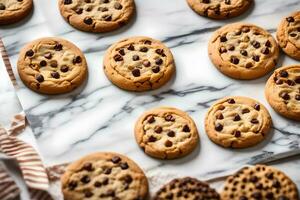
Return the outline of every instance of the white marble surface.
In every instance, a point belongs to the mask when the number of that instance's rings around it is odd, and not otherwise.
[[[36,0],[34,13],[23,22],[15,25],[2,28],[0,32],[9,53],[15,72],[18,53],[21,47],[29,41],[44,36],[57,36],[65,38],[73,42],[83,50],[88,61],[89,69],[89,76],[85,86],[70,94],[57,96],[50,96],[40,95],[29,90],[23,85],[16,74],[20,88],[17,93],[36,137],[38,146],[46,164],[50,165],[70,161],[92,152],[99,151],[115,151],[128,155],[138,163],[148,173],[173,171],[177,173],[207,178],[221,175],[224,172],[248,163],[256,163],[266,159],[284,156],[295,153],[299,153],[300,133],[300,124],[283,118],[274,112],[267,103],[263,95],[265,82],[269,75],[255,81],[239,81],[228,78],[217,71],[210,62],[207,53],[207,41],[214,30],[224,24],[232,22],[243,21],[254,23],[265,28],[274,34],[281,18],[300,8],[300,0],[256,0],[255,6],[243,16],[234,19],[223,21],[214,21],[199,16],[191,11],[184,0],[136,0],[137,8],[137,15],[130,25],[118,31],[107,34],[91,34],[78,31],[69,26],[61,17],[55,1],[43,0]],[[123,91],[112,85],[105,76],[102,69],[102,63],[103,55],[107,47],[119,39],[134,35],[144,35],[160,39],[170,47],[174,55],[177,68],[176,77],[161,89],[145,93],[135,93]],[[209,106],[216,100],[227,95],[244,95],[260,100],[270,111],[275,125],[266,141],[253,148],[238,150],[224,149],[214,144],[209,140],[204,131],[204,116]],[[189,112],[196,123],[200,132],[201,142],[197,149],[190,155],[182,159],[167,161],[156,160],[145,155],[135,142],[133,134],[133,127],[136,120],[145,110],[162,105],[173,106]],[[283,54],[279,65],[298,63]]]

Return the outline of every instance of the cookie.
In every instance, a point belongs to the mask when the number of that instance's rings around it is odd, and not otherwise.
[[[300,11],[298,11],[293,13],[289,16],[283,19],[280,24],[277,30],[277,38],[279,45],[287,55],[298,60],[300,60]]]
[[[0,25],[5,25],[14,23],[19,21],[25,18],[31,11],[33,7],[33,1],[31,0],[1,0],[0,3]]]
[[[261,28],[252,24],[242,23],[234,23],[222,27],[215,32],[209,42],[208,49],[210,59],[219,71],[230,77],[237,79],[254,79],[263,76],[272,70],[277,63],[279,55],[279,48],[274,38],[268,32]]]
[[[206,183],[200,181],[194,178],[186,177],[185,178],[181,178],[175,179],[168,183],[164,186],[158,191],[153,199],[154,200],[164,200],[168,199],[177,200],[184,200],[182,199],[189,200],[220,200],[220,195]]]
[[[300,121],[300,65],[294,65],[292,66],[282,67],[276,70],[272,75],[267,82],[265,89],[265,96],[272,108],[280,114],[288,118]]]
[[[213,142],[224,147],[239,148],[244,148],[248,147],[253,146],[262,141],[267,136],[269,131],[271,127],[272,120],[270,114],[264,106],[258,102],[252,99],[246,97],[236,96],[232,96],[230,97],[226,97],[216,102],[209,110],[206,115],[205,122],[205,129],[208,136]]]
[[[197,128],[193,120],[184,112],[175,108],[167,107],[159,107],[146,112],[140,117],[136,123],[135,128],[135,136],[136,140],[139,145],[145,152],[147,154],[153,157],[163,159],[172,159],[182,157],[190,153],[194,150],[198,143],[199,139]]]
[[[145,91],[159,88],[170,80],[175,71],[175,65],[171,51],[163,44],[159,41],[146,37],[132,37],[120,41],[111,46],[107,51],[104,60],[104,72],[110,81],[117,86],[123,89],[133,91]]]
[[[239,171],[234,175],[227,178],[223,191],[221,193],[221,199],[240,200],[298,200],[298,194],[296,186],[284,173],[272,167],[261,165],[257,165],[250,167],[246,167]]]
[[[142,170],[138,166],[138,165],[128,158],[122,155],[114,153],[95,153],[84,157],[76,161],[67,167],[66,171],[61,178],[63,197],[64,195],[64,200],[136,200],[142,200],[146,199],[148,191],[148,184],[147,179]]]
[[[58,38],[43,38],[33,41],[25,46],[20,53],[18,63],[18,71],[21,79],[27,87],[37,92],[47,94],[59,94],[69,92],[78,87],[85,80],[87,73],[87,65],[86,60],[81,50],[71,43],[65,40]]]
[[[244,13],[248,10],[250,6],[253,2],[253,0],[187,0],[188,5],[197,13],[200,15],[211,18],[216,19],[226,19],[238,16]]]
[[[92,32],[107,32],[115,30],[127,24],[134,14],[135,8],[134,0],[59,0],[59,7],[61,14],[69,24],[78,29],[83,31]]]

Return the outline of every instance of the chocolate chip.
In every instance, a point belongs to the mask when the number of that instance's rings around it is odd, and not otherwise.
[[[230,5],[231,4],[231,0],[225,0],[225,4]]]
[[[272,186],[276,188],[280,188],[281,186],[280,182],[278,180],[274,180],[272,183]]]
[[[259,62],[260,58],[258,55],[254,55],[252,58],[254,61]]]
[[[279,73],[281,77],[288,77],[288,72],[284,70],[281,70]]]
[[[82,8],[78,8],[74,11],[79,15],[83,13],[83,9]]]
[[[256,176],[251,176],[249,180],[250,182],[255,183],[259,180],[258,179]]]
[[[72,0],[64,0],[64,3],[65,5],[72,4]]]
[[[128,164],[125,162],[120,164],[121,169],[125,170],[129,168]]]
[[[239,59],[237,57],[233,56],[231,58],[231,63],[236,64],[240,63],[239,62]]]
[[[127,49],[133,51],[135,50],[134,46],[131,44],[130,44]]]
[[[70,190],[74,190],[77,186],[78,185],[76,181],[70,181],[68,185],[68,187]]]
[[[83,20],[85,24],[90,25],[93,23],[93,19],[89,17],[85,17],[87,18],[83,18],[85,19]]]
[[[136,69],[132,70],[132,75],[135,77],[139,77],[140,75],[140,70],[139,69]]]
[[[292,37],[296,37],[298,35],[295,33],[290,33],[289,35]]]
[[[97,180],[94,184],[94,186],[98,188],[102,186],[102,183],[98,181]]]
[[[117,54],[114,56],[114,60],[118,62],[119,61],[123,61],[123,57],[121,55]]]
[[[219,123],[218,122],[215,126],[215,130],[219,132],[223,130],[223,125]]]
[[[105,168],[103,172],[103,173],[107,175],[111,174],[111,170],[112,172],[111,168]]]
[[[296,77],[295,82],[298,84],[300,84],[300,76],[298,77]]]
[[[76,56],[73,60],[73,64],[78,64],[82,62],[82,58],[80,56]]]
[[[296,94],[295,97],[296,100],[299,101],[300,101],[300,94]]]
[[[257,192],[253,192],[251,196],[255,199],[261,199],[262,197],[262,196],[261,192],[255,191]]]
[[[146,47],[141,47],[140,50],[142,52],[147,52],[148,50],[148,48]]]
[[[294,86],[296,83],[292,80],[288,79],[287,81],[286,79],[286,83],[290,86]]]
[[[106,21],[111,21],[112,19],[112,15],[105,15],[101,17]]]
[[[152,68],[152,70],[154,73],[158,73],[160,71],[160,67],[159,66],[155,66],[157,67]]]
[[[241,132],[237,130],[235,131],[234,132],[234,136],[238,138],[239,137],[241,137]]]
[[[175,118],[170,114],[168,114],[165,118],[166,121],[170,121],[174,122],[175,120]]]
[[[248,62],[245,67],[248,69],[254,66],[253,65],[251,62],[250,62]]]
[[[284,84],[282,83],[284,82],[280,79],[278,79],[278,80],[274,82],[278,85]]]
[[[266,47],[272,47],[271,42],[268,40],[265,44]]]
[[[279,96],[285,100],[289,100],[290,98],[289,94],[286,92],[282,92],[284,93],[280,94],[281,95]]]
[[[165,57],[164,50],[162,49],[156,49],[155,51],[157,54],[162,56]]]
[[[100,3],[109,3],[109,0],[101,0]]]
[[[240,121],[241,119],[239,115],[237,113],[234,117],[233,121]]]
[[[259,122],[257,119],[253,119],[252,118],[251,123],[256,124],[260,123]]]
[[[174,131],[170,131],[166,134],[170,137],[175,137],[175,132]]]
[[[232,45],[231,45],[227,48],[229,49],[227,50],[234,51],[235,47]]]
[[[220,113],[216,115],[216,119],[222,120],[223,118],[224,120],[224,117],[222,113]]]
[[[90,181],[90,177],[86,175],[84,176],[79,180],[83,183],[89,183]]]
[[[266,176],[268,179],[273,179],[274,175],[273,177],[274,173],[272,172],[268,172],[267,171]]]
[[[133,61],[135,61],[139,60],[139,56],[137,55],[133,55],[132,58]]]
[[[258,112],[260,109],[260,105],[259,104],[255,104],[254,106],[254,110],[255,108]]]
[[[161,133],[163,131],[162,127],[158,126],[157,125],[154,129],[155,132],[157,133]]]
[[[250,29],[249,27],[244,27],[240,30],[242,30],[242,32],[247,33],[251,30]]]
[[[230,104],[234,104],[235,102],[235,100],[231,98],[226,101]]]
[[[184,132],[190,132],[190,129],[188,125],[184,125],[184,126],[182,130]]]
[[[42,81],[43,83],[44,79],[43,75],[39,74],[37,74],[36,77],[35,77],[37,81],[41,83]]]
[[[260,183],[256,183],[255,186],[256,189],[262,189],[263,187],[264,186]]]
[[[118,2],[117,1],[114,5],[114,8],[118,10],[120,10],[124,7]]]
[[[250,112],[251,111],[247,108],[246,108],[242,110],[242,114],[245,114]]]
[[[163,62],[164,61],[160,58],[157,58],[155,61],[155,62],[157,65],[161,65]]]
[[[114,197],[115,195],[115,191],[110,189],[106,192],[106,196],[110,197]]]
[[[247,56],[248,54],[246,50],[241,50],[240,52],[243,56]]]
[[[32,57],[34,55],[34,51],[30,49],[30,50],[27,51],[26,54],[27,57]]]
[[[104,12],[108,11],[108,8],[104,7],[99,7],[98,9],[99,11]]]
[[[124,181],[127,183],[131,183],[133,180],[131,176],[130,175],[126,175],[124,178]]]
[[[226,53],[227,51],[227,49],[225,47],[221,47],[219,50],[220,53],[223,54],[221,53]]]
[[[59,79],[60,78],[60,74],[57,72],[51,72],[51,76],[56,79]]]
[[[61,51],[63,48],[62,44],[55,44],[54,49],[56,51]]]
[[[6,8],[6,6],[2,3],[0,3],[0,10],[5,10]]]
[[[240,196],[239,200],[247,200],[249,199],[245,196]]]
[[[83,166],[83,170],[92,171],[93,171],[93,167],[92,163],[85,163]]]
[[[151,135],[148,139],[148,142],[155,142],[157,140],[156,137],[155,137]]]
[[[121,160],[122,159],[118,156],[114,156],[111,160],[114,164],[116,164],[120,162]]]
[[[91,191],[87,190],[85,192],[84,190],[85,197],[89,198],[93,196],[93,193]]]
[[[155,118],[152,116],[148,119],[148,123],[150,123],[150,124],[154,122],[155,122]]]
[[[121,49],[118,51],[120,55],[124,56],[125,54],[125,50],[123,49]]]
[[[266,195],[266,198],[269,199],[273,199],[274,198],[274,194],[272,192],[268,192]]]
[[[151,45],[153,43],[149,40],[146,40],[145,39],[144,44]]]
[[[270,53],[270,52],[269,48],[265,47],[263,47],[261,51],[261,53],[265,54],[266,55]]]
[[[107,185],[109,183],[109,179],[106,177],[105,177],[102,182],[103,185]]]
[[[221,105],[218,107],[218,110],[224,110],[225,108],[225,106]]]
[[[84,0],[85,3],[91,3],[91,0]]]
[[[226,42],[227,40],[226,36],[221,36],[220,39],[221,42]]]
[[[60,69],[62,73],[63,71],[64,73],[68,71],[69,69],[69,67],[65,65],[63,65],[63,67],[62,65]]]
[[[52,58],[52,54],[49,52],[47,53],[45,53],[44,56],[46,59],[51,59]]]
[[[165,143],[166,148],[167,147],[170,147],[174,144],[170,141],[168,139]]]
[[[202,0],[202,3],[206,3],[206,4],[210,3],[210,0]]]
[[[286,20],[288,22],[294,22],[295,21],[293,17],[287,17]]]
[[[40,61],[40,67],[43,67],[47,65],[47,62],[45,60],[41,60],[43,61]]]

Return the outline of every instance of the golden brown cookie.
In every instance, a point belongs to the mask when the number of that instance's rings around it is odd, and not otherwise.
[[[31,0],[1,0],[0,3],[0,25],[4,25],[14,23],[19,21],[23,19],[29,14],[32,9],[33,5],[33,1]]]
[[[253,146],[262,141],[267,135],[271,127],[272,121],[268,111],[263,105],[256,101],[247,97],[235,96],[230,97],[226,97],[216,102],[209,110],[206,115],[205,124],[206,133],[212,141],[224,147],[240,148],[244,148],[248,147]]]
[[[216,19],[227,19],[229,18],[238,16],[242,14],[247,11],[250,6],[253,2],[253,0],[187,0],[188,4],[194,11],[200,15],[211,18]]]
[[[265,94],[267,99],[269,103],[273,108],[276,111],[280,114],[288,118],[300,121],[300,65],[291,65],[293,66],[282,67],[276,70],[267,82],[265,89]]]
[[[254,79],[263,76],[272,70],[277,63],[279,55],[279,48],[274,38],[268,32],[261,28],[252,24],[242,23],[234,23],[222,27],[213,34],[208,46],[209,57],[217,69],[226,75],[238,79]]]
[[[146,112],[140,117],[136,123],[135,128],[135,136],[136,140],[140,147],[144,149],[145,153],[151,156],[162,159],[172,159],[182,157],[190,153],[194,150],[198,143],[199,139],[197,128],[193,120],[184,112],[175,108],[165,107],[159,107]]]
[[[177,200],[220,200],[220,196],[215,189],[211,188],[207,183],[203,182],[200,181],[194,178],[186,177],[184,178],[179,178],[175,179],[168,183],[164,186],[158,191],[153,199],[154,200],[164,200],[168,199]]]
[[[221,194],[221,199],[227,200],[290,200],[298,200],[298,194],[296,185],[292,181],[289,177],[282,172],[272,167],[267,166],[263,165],[257,165],[250,167],[246,167],[239,171],[235,174],[227,178],[224,188]]]
[[[69,24],[78,29],[83,31],[94,32],[107,32],[115,30],[127,24],[132,17],[134,13],[135,7],[134,0],[59,0],[59,7],[61,14]]]
[[[69,165],[66,170],[61,179],[64,198],[64,200],[142,200],[146,199],[148,191],[148,185],[147,178],[137,164],[125,156],[115,153],[94,153],[80,159]]]
[[[300,11],[298,11],[293,13],[289,16],[283,19],[280,24],[277,30],[277,39],[280,46],[286,54],[298,60],[300,60]]]
[[[133,91],[145,91],[159,88],[170,80],[175,71],[175,65],[171,51],[163,44],[159,41],[148,37],[132,37],[120,41],[111,46],[107,51],[104,60],[104,71],[107,77],[114,84],[123,89]]]
[[[87,65],[86,60],[81,50],[71,43],[63,39],[51,37],[53,38],[42,38],[31,42],[22,49],[19,56],[18,67],[19,76],[26,86],[37,92],[47,94],[59,94],[69,92],[78,87],[85,80],[87,73]]]

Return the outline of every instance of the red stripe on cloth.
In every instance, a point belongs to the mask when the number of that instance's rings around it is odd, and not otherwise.
[[[20,191],[14,180],[12,178],[4,168],[4,167],[0,165],[0,199],[2,200],[6,200],[15,198],[19,196],[20,195]]]

